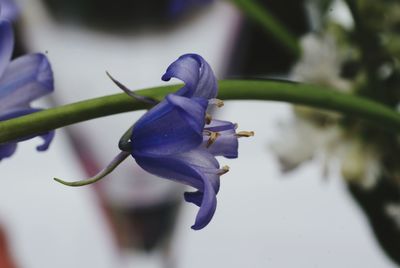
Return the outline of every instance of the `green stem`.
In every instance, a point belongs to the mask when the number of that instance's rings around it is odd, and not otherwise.
[[[293,54],[294,56],[299,57],[301,53],[301,50],[297,38],[267,10],[262,6],[255,0],[229,0],[232,2],[243,12],[250,18],[259,23],[267,32],[271,34]]]
[[[350,95],[337,92],[332,89],[318,86],[287,82],[247,80],[224,80],[219,82],[219,98],[227,100],[260,100],[281,101],[341,112],[350,116],[356,116],[373,124],[395,132],[400,131],[400,114],[384,105],[365,98]],[[114,114],[149,108],[144,104],[122,93],[113,95],[92,99],[46,110],[6,121],[0,122],[0,143],[9,141],[29,136],[92,119]],[[181,85],[165,86],[136,91],[139,94],[160,100],[167,94],[176,91]],[[257,114],[253,116],[261,116]]]
[[[115,168],[119,166],[130,154],[129,152],[121,152],[107,165],[108,166],[99,172],[99,173],[92,177],[88,179],[79,181],[69,182],[62,180],[58,178],[54,178],[54,180],[58,182],[67,186],[76,187],[84,186],[87,185],[92,184],[102,179],[112,172]]]

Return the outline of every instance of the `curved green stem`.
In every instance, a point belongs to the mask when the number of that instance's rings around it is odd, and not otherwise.
[[[271,34],[296,57],[300,56],[301,50],[297,38],[267,10],[259,4],[258,5],[257,0],[229,0],[232,2],[244,13],[250,18],[259,23],[267,32]]]
[[[92,184],[102,179],[112,172],[115,168],[119,166],[130,154],[129,152],[120,152],[107,166],[107,167],[102,170],[97,174],[91,178],[79,181],[69,182],[62,180],[58,178],[54,178],[54,180],[58,182],[67,186],[76,187],[84,186],[87,185]]]
[[[311,106],[317,108],[336,111],[363,119],[379,127],[396,132],[400,131],[400,114],[394,110],[380,103],[364,98],[337,92],[332,89],[318,86],[279,81],[235,80],[224,80],[219,82],[219,98],[227,100],[258,100],[281,101]],[[148,106],[122,93],[88,100],[46,110],[6,121],[0,122],[0,143],[2,143],[20,138],[29,136],[92,119],[124,112],[148,108]],[[172,86],[163,86],[137,91],[138,94],[160,100],[167,94],[175,91],[183,85],[176,85]]]

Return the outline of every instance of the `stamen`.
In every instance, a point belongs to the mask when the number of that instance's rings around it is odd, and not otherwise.
[[[214,132],[210,131],[210,137],[207,143],[206,148],[209,148],[217,139],[221,134],[217,132]]]
[[[221,168],[219,173],[217,174],[221,176],[222,175],[227,174],[225,173],[229,172],[230,169],[229,166],[226,165]]]
[[[242,137],[251,137],[255,135],[254,131],[241,131],[237,133],[236,132],[236,136],[239,138]]]
[[[120,164],[131,154],[127,152],[120,152],[108,165],[107,167],[102,170],[97,174],[95,176],[88,179],[74,182],[67,182],[57,178],[54,178],[54,180],[60,183],[68,186],[72,186],[74,187],[88,185],[96,182],[100,180],[109,174]]]
[[[224,102],[222,100],[214,98],[215,99],[210,99],[209,102],[210,105],[215,105],[219,108],[223,107],[224,106]]]
[[[148,104],[155,105],[159,103],[159,101],[153,98],[145,96],[140,96],[142,95],[137,94],[129,89],[124,85],[120,82],[114,78],[106,71],[107,76],[122,90],[129,96],[136,100],[143,102]]]
[[[207,113],[206,114],[205,120],[206,124],[210,124],[212,120],[212,118],[211,114]]]

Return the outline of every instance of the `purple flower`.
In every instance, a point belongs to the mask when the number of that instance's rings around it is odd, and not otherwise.
[[[227,166],[221,167],[215,156],[238,158],[238,138],[254,136],[253,132],[236,132],[237,125],[227,121],[215,120],[207,112],[207,108],[214,105],[221,107],[223,102],[215,98],[217,94],[217,84],[216,79],[210,66],[201,56],[194,54],[186,54],[171,64],[161,79],[167,81],[174,77],[183,81],[185,85],[174,94],[170,94],[141,117],[122,137],[119,143],[120,153],[113,159],[109,165],[94,176],[85,180],[70,182],[55,178],[56,181],[69,186],[81,186],[95,183],[109,174],[130,155],[135,159],[139,166],[154,175],[188,185],[197,190],[193,192],[186,192],[184,196],[185,200],[198,206],[199,210],[192,228],[196,230],[202,229],[211,221],[216,209],[216,197],[220,187],[220,176],[230,171]],[[157,101],[147,97],[140,96],[127,88],[108,74],[111,79],[127,94],[137,100],[152,104],[157,103]]]
[[[47,94],[53,91],[53,77],[50,65],[45,55],[39,54],[33,54],[25,55],[11,61],[11,59],[14,43],[14,38],[12,28],[9,20],[0,20],[0,121],[6,120],[39,111],[40,110],[30,107],[30,102]],[[47,149],[54,135],[54,131],[23,138],[4,144],[0,144],[0,160],[4,158],[9,157],[15,152],[17,146],[17,142],[24,140],[30,139],[36,136],[40,136],[44,139],[44,143],[36,148],[39,152]]]
[[[19,13],[19,9],[15,2],[12,0],[0,0],[0,18],[3,19],[7,19],[11,21],[14,21],[17,17]]]
[[[209,4],[213,2],[213,0],[171,0],[170,5],[169,7],[171,16],[177,16],[181,15],[187,11],[191,9],[193,9]]]
[[[214,120],[207,113],[207,107],[216,103],[217,87],[216,79],[209,65],[201,56],[193,54],[186,54],[170,65],[161,79],[167,81],[174,77],[183,81],[185,85],[174,94],[170,94],[162,101],[150,110],[136,122],[132,129],[131,142],[131,154],[139,165],[148,172],[161,177],[172,180],[194,187],[198,191],[185,193],[185,200],[195,204],[200,207],[195,222],[192,228],[196,230],[203,228],[209,223],[213,216],[216,208],[216,195],[219,191],[220,181],[220,176],[228,171],[227,167],[221,168],[215,156],[224,156],[230,158],[236,158],[238,154],[238,136],[251,136],[252,133],[236,132],[236,125],[226,121]]]

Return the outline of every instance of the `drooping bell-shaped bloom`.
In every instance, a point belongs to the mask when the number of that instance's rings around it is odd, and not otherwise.
[[[9,20],[0,20],[0,121],[2,121],[36,112],[40,110],[30,106],[30,102],[52,92],[53,90],[53,77],[50,65],[45,55],[41,54],[31,54],[25,55],[11,61],[11,59],[14,43],[14,38],[12,28]],[[17,146],[17,142],[35,137],[35,135],[0,145],[0,160],[6,157],[10,157],[15,151]],[[43,151],[47,149],[54,135],[54,132],[48,132],[39,134],[44,140],[43,144],[37,147],[37,151]]]
[[[122,151],[113,159],[109,165],[94,176],[85,180],[70,182],[55,178],[56,181],[69,186],[81,186],[94,183],[102,179],[111,172],[130,155],[135,159],[139,166],[150,173],[163,178],[168,179],[193,187],[197,191],[184,193],[185,200],[198,206],[199,210],[192,228],[196,230],[204,228],[211,220],[215,212],[217,201],[216,197],[220,187],[220,176],[230,171],[227,166],[221,167],[216,157],[237,158],[238,154],[238,138],[254,136],[253,132],[242,131],[236,132],[237,125],[227,121],[212,119],[211,115],[207,113],[208,106],[222,107],[223,102],[215,98],[217,94],[217,82],[212,70],[208,63],[200,56],[196,54],[185,54],[169,66],[162,79],[167,81],[174,77],[183,81],[185,85],[175,93],[167,95],[161,102],[147,97],[139,96],[127,88],[108,74],[118,87],[135,99],[156,105],[142,116],[122,137],[119,143],[119,147]]]
[[[6,19],[12,21],[16,20],[16,17],[17,19],[19,13],[19,9],[14,0],[0,0],[0,19]]]
[[[237,126],[230,122],[210,119],[206,111],[208,106],[213,104],[217,95],[217,86],[216,79],[210,66],[201,56],[194,54],[186,54],[170,65],[162,78],[166,81],[174,77],[183,81],[185,85],[174,94],[170,94],[162,101],[151,109],[136,122],[132,129],[131,142],[131,154],[139,165],[148,172],[161,177],[179,182],[193,187],[198,191],[185,193],[185,200],[195,204],[200,207],[195,222],[192,228],[197,230],[206,226],[213,216],[216,208],[216,195],[219,191],[220,181],[220,176],[229,170],[225,167],[221,168],[215,156],[224,156],[230,158],[236,158],[238,154],[238,136],[245,136],[235,132]]]

